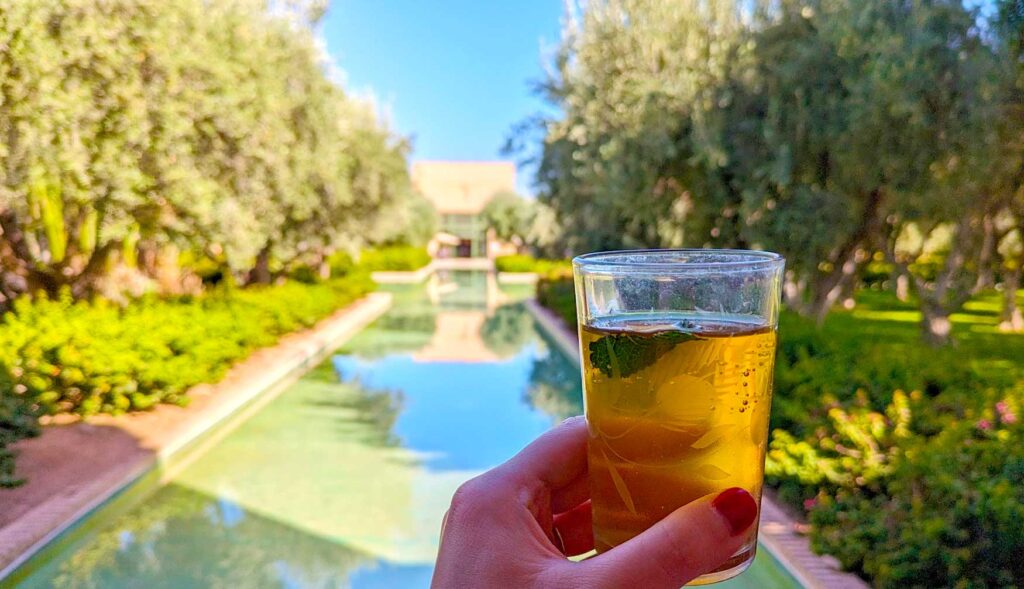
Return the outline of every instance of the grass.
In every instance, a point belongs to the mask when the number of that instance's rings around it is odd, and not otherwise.
[[[822,329],[823,337],[843,337],[856,347],[885,343],[918,347],[922,345],[920,330],[921,315],[914,301],[901,302],[888,292],[864,290],[855,295],[856,306],[851,310],[836,309],[827,318]],[[1024,364],[1019,362],[1024,356],[1024,333],[1008,333],[999,331],[998,327],[1002,293],[987,292],[969,301],[961,312],[952,314],[950,318],[953,325],[954,349],[977,370],[1012,371],[1016,377],[1024,377]],[[787,313],[780,328],[781,337],[785,338],[785,324],[795,319]],[[1017,303],[1024,306],[1024,293]]]

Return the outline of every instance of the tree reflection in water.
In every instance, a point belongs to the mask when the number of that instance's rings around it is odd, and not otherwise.
[[[532,406],[560,419],[582,414],[583,408],[581,376],[578,367],[568,359],[557,348],[556,344],[545,337],[549,353],[534,362],[530,375],[530,386],[526,395],[526,401]]]
[[[481,330],[481,336],[486,346],[501,358],[506,358],[521,352],[523,347],[535,340],[536,336],[533,319],[522,304],[510,304],[498,307],[486,319]]]
[[[53,580],[53,587],[71,589],[100,589],[108,587],[135,587],[151,589],[190,587],[229,588],[332,587],[348,586],[347,580],[355,569],[374,562],[374,557],[249,511],[236,504],[176,485],[170,485],[159,490],[142,509],[133,510],[131,517],[119,518],[119,525],[99,533],[84,547],[59,564],[59,572]]]

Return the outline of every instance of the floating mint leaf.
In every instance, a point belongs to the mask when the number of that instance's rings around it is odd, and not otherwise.
[[[659,357],[679,343],[700,339],[696,333],[672,330],[649,334],[627,333],[606,335],[590,343],[588,349],[591,365],[610,377],[627,377],[655,363]]]

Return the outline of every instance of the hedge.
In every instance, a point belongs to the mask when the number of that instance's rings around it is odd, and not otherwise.
[[[577,320],[575,298],[575,293],[572,276],[567,273],[559,273],[540,276],[536,286],[536,298],[541,305],[555,312],[568,326],[575,327]]]
[[[878,587],[1005,587],[1024,585],[1024,432],[1020,418],[1024,405],[1024,337],[967,327],[995,324],[997,304],[979,302],[975,308],[989,308],[962,318],[959,346],[935,350],[921,343],[914,318],[896,318],[907,311],[890,294],[861,291],[857,306],[868,313],[834,312],[820,330],[812,322],[785,311],[782,316],[772,412],[772,432],[766,463],[766,484],[774,488],[780,498],[806,514],[812,525],[810,536],[814,549],[836,556],[846,569],[856,572]],[[571,323],[576,320],[571,276],[542,278],[538,283],[538,300]],[[873,313],[885,319],[864,319]]]
[[[495,258],[495,264],[496,270],[500,272],[521,273],[531,272],[541,274],[552,274],[571,271],[571,262],[568,260],[554,259],[538,259],[528,255],[508,255]]]
[[[360,255],[359,266],[371,271],[415,271],[430,263],[431,257],[425,248],[401,245],[364,250]]]
[[[0,453],[11,442],[32,432],[32,417],[49,414],[68,413],[85,416],[101,413],[117,414],[150,408],[158,403],[187,404],[186,389],[200,383],[218,381],[232,364],[256,348],[273,344],[280,335],[307,327],[374,288],[365,273],[354,273],[342,279],[313,285],[291,282],[275,286],[217,290],[201,297],[172,299],[147,298],[136,301],[123,308],[102,300],[73,302],[68,295],[54,300],[43,297],[23,297],[15,301],[0,323]],[[13,483],[8,454],[0,454],[0,480]]]

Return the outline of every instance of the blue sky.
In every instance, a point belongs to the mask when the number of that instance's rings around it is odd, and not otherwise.
[[[413,138],[413,159],[444,159],[477,160],[502,158],[500,151],[514,124],[545,107],[532,92],[530,83],[543,78],[542,47],[552,47],[558,42],[562,0],[473,1],[469,0],[333,0],[321,28],[330,54],[345,73],[346,88],[357,93],[372,93],[399,133]],[[518,185],[521,192],[530,192],[531,172],[520,168]]]

